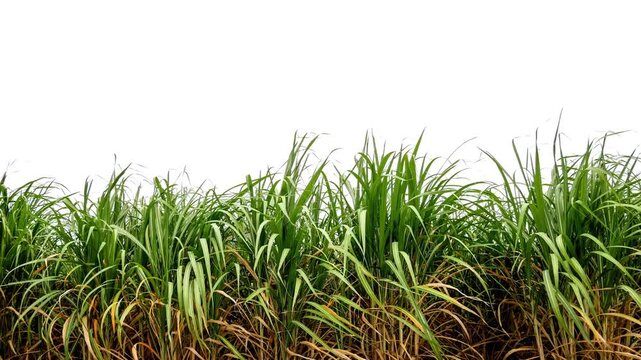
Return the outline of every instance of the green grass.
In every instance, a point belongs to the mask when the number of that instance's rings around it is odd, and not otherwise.
[[[563,154],[560,137],[556,135],[551,171],[543,171],[539,149],[523,154],[513,145],[517,169],[507,169],[490,154],[502,181],[466,180],[458,163],[425,156],[420,149],[422,134],[413,146],[390,151],[377,145],[370,135],[348,171],[338,171],[329,159],[314,160],[312,147],[317,137],[296,137],[284,168],[253,177],[226,191],[181,187],[169,179],[153,178],[151,194],[141,195],[148,189],[132,188],[128,169],[115,173],[101,194],[94,197],[90,181],[82,193],[64,195],[60,184],[38,180],[10,190],[1,179],[0,185],[0,358],[103,359],[522,359],[641,359],[641,182],[637,155],[614,155],[606,152],[607,137],[589,142],[582,154]]]

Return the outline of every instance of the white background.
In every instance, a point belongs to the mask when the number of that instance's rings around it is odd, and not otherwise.
[[[458,153],[475,170],[469,177],[486,177],[484,167],[473,162],[479,157],[479,147],[495,152],[501,159],[511,159],[511,139],[523,146],[531,145],[536,128],[542,143],[551,141],[559,114],[563,110],[561,126],[568,148],[580,149],[588,139],[606,131],[631,130],[610,145],[613,152],[628,152],[640,144],[641,116],[641,9],[633,2],[562,2],[470,1],[425,2],[279,1],[178,2],[174,1],[7,1],[0,3],[0,174],[7,168],[10,185],[41,176],[52,176],[77,191],[87,177],[109,176],[116,156],[118,164],[139,163],[138,170],[149,177],[186,167],[194,184],[206,180],[225,187],[284,161],[295,131],[325,133],[317,150],[321,153],[340,147],[334,158],[347,165],[369,129],[391,145],[413,142],[422,129],[426,128],[426,151],[444,157],[464,141],[476,138]]]

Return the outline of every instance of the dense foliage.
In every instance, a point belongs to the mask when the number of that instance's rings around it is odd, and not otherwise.
[[[248,359],[525,359],[641,359],[641,183],[636,156],[611,155],[605,152],[605,138],[589,143],[583,154],[564,155],[557,135],[552,169],[543,173],[538,148],[525,156],[514,150],[519,166],[514,173],[495,162],[503,183],[473,182],[460,176],[460,166],[419,154],[420,137],[415,147],[384,151],[369,137],[351,169],[339,172],[329,160],[311,162],[314,137],[297,138],[284,168],[246,181],[226,192],[181,187],[167,179],[153,179],[153,193],[142,197],[140,188],[131,189],[128,171],[116,172],[100,196],[93,196],[89,182],[81,194],[60,195],[61,187],[54,182],[34,181],[12,190],[0,182],[0,358],[195,359],[233,358]]]

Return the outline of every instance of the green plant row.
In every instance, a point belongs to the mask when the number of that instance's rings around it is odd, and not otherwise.
[[[251,178],[227,191],[184,187],[167,179],[153,178],[151,194],[143,196],[144,188],[132,188],[129,170],[115,172],[105,189],[95,196],[88,181],[82,193],[63,195],[60,184],[38,180],[11,190],[0,180],[0,359],[588,359],[641,359],[641,185],[637,155],[615,155],[605,152],[606,137],[588,143],[583,154],[564,154],[557,134],[550,171],[542,171],[539,149],[523,154],[513,148],[518,167],[513,173],[491,155],[502,182],[466,180],[458,163],[425,156],[420,151],[421,135],[414,146],[388,151],[368,136],[352,167],[340,172],[329,159],[316,160],[311,149],[317,137],[296,137],[284,168]]]

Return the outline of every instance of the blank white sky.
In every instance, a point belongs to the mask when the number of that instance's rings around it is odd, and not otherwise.
[[[641,125],[641,23],[636,2],[563,2],[469,1],[426,2],[278,1],[177,2],[128,0],[103,2],[75,1],[17,1],[0,3],[0,174],[8,164],[10,185],[39,176],[52,176],[78,191],[86,176],[109,176],[116,153],[120,164],[132,162],[145,166],[144,175],[159,175],[186,166],[194,183],[207,179],[224,187],[243,180],[244,175],[283,163],[295,130],[326,133],[318,152],[341,146],[335,158],[346,164],[361,146],[366,129],[373,129],[378,138],[394,145],[413,142],[420,131],[426,128],[426,151],[445,156],[465,140],[476,137],[459,155],[469,160],[477,159],[480,146],[509,160],[512,138],[523,137],[523,146],[530,144],[536,127],[544,141],[551,139],[560,110],[564,109],[562,123],[569,147],[582,147],[587,138],[611,129],[633,131],[614,142],[612,150],[627,152],[639,144]]]

